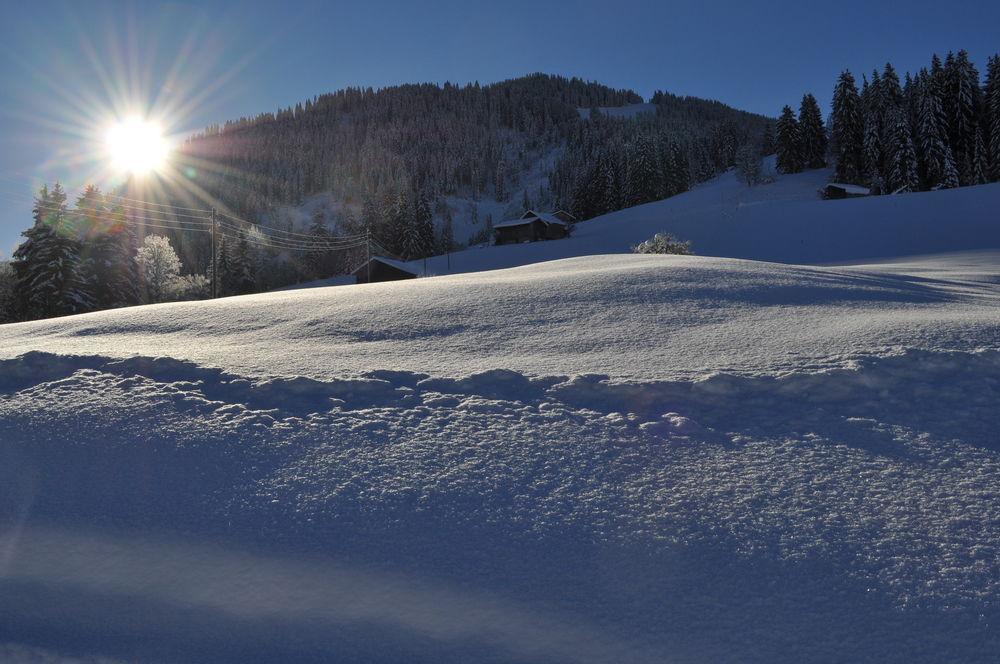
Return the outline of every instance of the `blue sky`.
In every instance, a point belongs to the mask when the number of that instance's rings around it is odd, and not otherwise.
[[[94,139],[117,113],[152,106],[172,108],[167,124],[177,136],[215,122],[273,109],[349,85],[378,86],[421,81],[488,82],[538,71],[581,77],[632,89],[647,97],[656,89],[717,99],[734,106],[775,115],[786,102],[795,106],[805,90],[813,92],[826,109],[837,72],[846,67],[859,74],[890,60],[901,71],[919,69],[933,53],[966,48],[981,71],[989,54],[1000,51],[1000,3],[993,1],[941,2],[735,2],[536,1],[476,2],[471,1],[399,2],[319,2],[21,3],[3,8],[0,28],[0,256],[8,256],[29,223],[31,187],[57,178],[76,188],[95,175],[101,156],[93,151]]]

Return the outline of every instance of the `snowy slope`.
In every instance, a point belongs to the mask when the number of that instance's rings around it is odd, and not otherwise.
[[[0,652],[37,659],[104,657],[126,661],[691,662],[993,662],[1000,645],[1000,511],[1000,256],[984,252],[897,259],[869,265],[811,267],[707,257],[591,256],[501,271],[144,307],[0,327],[0,645]]]
[[[984,249],[1000,249],[1000,184],[933,192],[832,201],[820,200],[817,192],[830,178],[829,170],[814,170],[792,175],[778,175],[772,183],[747,188],[731,171],[678,196],[601,216],[578,224],[569,240],[473,248],[428,260],[427,274],[443,274],[496,269],[570,257],[621,252],[663,230],[692,242],[695,254],[803,264],[856,262],[886,257]],[[423,260],[412,263],[414,269],[423,269]]]
[[[210,301],[147,306],[0,327],[0,357],[10,358],[34,350],[66,354],[168,356],[256,376],[300,375],[321,379],[361,374],[374,369],[403,370],[452,377],[500,368],[536,375],[603,373],[618,379],[690,378],[720,371],[744,374],[770,374],[847,365],[852,359],[907,349],[968,351],[997,340],[1000,309],[996,288],[997,254],[974,254],[951,258],[942,274],[929,279],[923,262],[884,273],[864,267],[810,267],[702,257],[613,255],[578,258],[508,270],[369,285],[307,289]]]

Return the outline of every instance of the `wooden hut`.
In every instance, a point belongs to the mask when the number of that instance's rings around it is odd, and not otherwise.
[[[868,188],[852,184],[836,183],[829,183],[821,190],[823,198],[828,199],[841,199],[863,197],[871,195]]]
[[[529,209],[520,218],[503,221],[494,225],[495,243],[501,244],[527,242],[563,238],[569,234],[570,228],[575,219],[571,214],[561,210],[553,213],[537,213]]]
[[[369,261],[364,263],[352,272],[358,283],[382,282],[417,278],[417,273],[403,263],[395,260],[379,256],[372,256]]]

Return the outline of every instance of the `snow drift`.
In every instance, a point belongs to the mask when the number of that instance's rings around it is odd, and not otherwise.
[[[586,257],[495,272],[144,307],[0,327],[0,645],[13,657],[103,657],[148,661],[567,661],[991,661],[998,648],[1000,458],[1000,292],[996,254],[976,253],[837,267],[809,267],[717,258],[619,255]]]

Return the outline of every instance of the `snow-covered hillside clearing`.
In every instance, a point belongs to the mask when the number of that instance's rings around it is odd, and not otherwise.
[[[821,200],[817,191],[830,180],[831,170],[819,169],[792,175],[776,175],[773,182],[748,188],[733,170],[675,197],[619,211],[578,223],[570,239],[517,245],[480,246],[427,260],[425,273],[434,275],[504,268],[578,256],[628,252],[630,248],[663,230],[692,243],[695,254],[792,263],[848,263],[891,257],[986,249],[1000,249],[1000,184],[932,192],[842,200]],[[424,271],[424,260],[410,264],[416,271]],[[773,173],[773,157],[764,166]]]
[[[10,661],[451,662],[994,662],[1000,645],[1000,264],[997,186],[837,202],[814,200],[823,175],[816,171],[748,190],[729,176],[672,199],[581,223],[571,240],[469,250],[451,256],[457,271],[515,267],[391,283],[304,289],[206,302],[164,304],[0,327],[0,656]],[[779,260],[615,254],[662,229],[694,242],[698,252]]]

